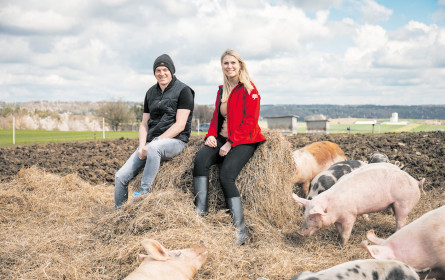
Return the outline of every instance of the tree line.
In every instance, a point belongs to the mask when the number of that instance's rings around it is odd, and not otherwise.
[[[397,112],[400,119],[445,119],[445,105],[426,105],[404,106],[395,105],[393,106],[368,105],[261,105],[260,117],[295,115],[301,120],[308,116],[313,115],[322,114],[329,118],[371,118],[386,119],[391,117],[392,113]],[[87,110],[94,116],[104,119],[106,123],[113,131],[124,130],[128,130],[128,126],[137,127],[140,123],[142,119],[143,109],[143,105],[133,102],[116,101],[95,103]],[[32,107],[34,110],[20,107],[20,104],[11,105],[6,103],[0,103],[0,118],[5,118],[9,116],[28,115],[33,115],[42,118],[48,118],[58,119],[58,113],[49,109],[43,110]],[[195,104],[193,121],[192,125],[195,129],[198,123],[210,123],[214,109],[214,105],[199,105]],[[85,114],[84,107],[81,114]]]
[[[331,119],[338,118],[366,118],[387,119],[391,117],[392,113],[398,113],[399,118],[406,119],[445,119],[445,105],[414,105],[410,106],[392,105],[385,106],[379,105],[262,105],[260,115],[263,117],[292,115],[296,115],[299,119],[303,119],[308,116],[313,115],[322,114]]]

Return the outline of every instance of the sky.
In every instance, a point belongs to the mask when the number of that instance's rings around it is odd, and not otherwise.
[[[166,53],[172,57],[176,70],[176,77],[195,90],[195,104],[214,104],[218,85],[222,84],[220,56],[228,47],[240,53],[261,96],[261,104],[415,105],[430,104],[445,104],[445,0],[186,0],[63,0],[0,0],[0,102],[51,101],[129,101],[142,103],[147,89],[157,82],[153,74],[153,61],[160,55]]]

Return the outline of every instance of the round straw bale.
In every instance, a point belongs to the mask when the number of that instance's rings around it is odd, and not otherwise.
[[[295,171],[291,155],[292,149],[290,142],[277,131],[267,130],[263,132],[267,140],[259,145],[253,156],[244,167],[236,180],[236,184],[241,194],[244,208],[265,218],[274,226],[281,228],[286,224],[295,222],[296,214],[298,207],[291,197],[293,185],[292,179]],[[163,162],[155,179],[152,186],[152,192],[170,187],[182,190],[191,194],[193,190],[193,171],[194,159],[197,152],[204,144],[203,137],[191,137],[190,141],[182,154],[169,161]],[[210,168],[209,179],[209,211],[213,212],[226,208],[224,197],[219,180],[219,166],[215,165]],[[132,183],[133,189],[137,189],[140,185],[142,174],[139,174]]]

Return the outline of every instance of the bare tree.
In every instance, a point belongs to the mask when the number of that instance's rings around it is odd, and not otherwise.
[[[130,106],[122,101],[115,102],[105,102],[99,105],[97,112],[97,115],[104,118],[107,124],[112,127],[113,131],[118,131],[119,127],[125,124],[135,121],[135,117],[134,113],[131,109]]]
[[[209,123],[211,120],[213,114],[214,108],[214,106],[206,105],[199,105],[195,104],[194,109],[194,115],[193,115],[195,119],[200,121],[200,123]]]

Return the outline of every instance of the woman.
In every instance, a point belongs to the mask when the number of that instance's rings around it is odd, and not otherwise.
[[[267,139],[262,135],[258,122],[260,107],[260,96],[248,73],[244,62],[238,53],[233,50],[228,49],[221,55],[221,62],[224,84],[219,89],[216,100],[215,108],[208,132],[205,138],[205,143],[195,157],[193,176],[194,176],[194,190],[196,211],[203,216],[208,213],[208,199],[207,201],[209,169],[212,164],[222,162],[220,170],[220,180],[227,205],[231,211],[234,225],[237,229],[238,245],[244,244],[247,238],[247,233],[239,191],[235,184],[237,176],[253,154],[259,143]]]

